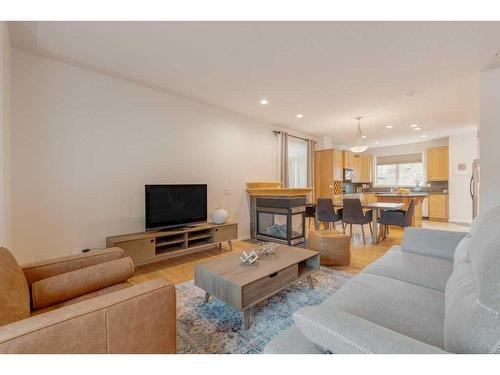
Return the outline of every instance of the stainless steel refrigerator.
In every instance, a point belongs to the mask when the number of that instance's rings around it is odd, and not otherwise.
[[[472,176],[470,182],[470,193],[472,200],[472,214],[474,219],[478,215],[479,211],[479,195],[480,173],[480,166],[479,159],[474,159],[472,166]]]

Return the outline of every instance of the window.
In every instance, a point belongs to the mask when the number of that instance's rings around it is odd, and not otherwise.
[[[288,186],[294,188],[307,187],[307,166],[308,162],[307,158],[308,150],[308,142],[305,140],[291,136],[288,136]]]
[[[376,179],[376,185],[383,186],[421,186],[424,182],[424,175],[422,157],[422,153],[414,153],[416,154],[395,155],[379,157],[377,158]]]

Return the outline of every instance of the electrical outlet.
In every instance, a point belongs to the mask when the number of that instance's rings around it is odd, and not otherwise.
[[[224,189],[224,195],[228,196],[232,195],[231,189]]]

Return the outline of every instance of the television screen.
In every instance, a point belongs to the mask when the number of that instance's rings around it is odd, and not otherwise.
[[[158,229],[202,222],[207,222],[207,184],[197,184],[195,185],[145,185],[145,192],[146,230]]]

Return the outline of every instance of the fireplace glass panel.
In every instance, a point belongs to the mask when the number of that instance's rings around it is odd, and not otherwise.
[[[304,213],[296,213],[298,214],[293,214],[291,217],[291,239],[295,238],[302,237],[305,235],[304,230]]]
[[[287,215],[285,214],[264,212],[258,212],[258,224],[257,233],[262,235],[269,236],[277,238],[287,240]]]

